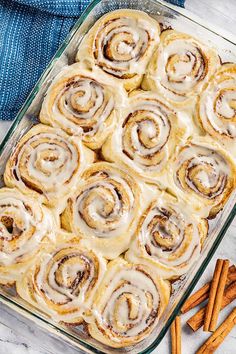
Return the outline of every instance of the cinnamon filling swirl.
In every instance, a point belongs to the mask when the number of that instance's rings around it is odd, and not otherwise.
[[[62,116],[75,124],[82,129],[82,135],[92,135],[96,133],[102,123],[107,120],[114,108],[114,100],[112,96],[105,93],[105,88],[103,85],[88,77],[84,77],[82,76],[76,76],[70,79],[65,86],[64,91],[63,89],[59,92],[54,105],[54,110],[58,110]]]
[[[143,84],[144,89],[152,89],[160,93],[175,106],[185,106],[182,104],[192,104],[192,102],[200,91],[203,85],[211,76],[220,64],[219,58],[215,51],[205,46],[195,38],[189,35],[172,30],[166,30],[161,35],[161,42],[149,65]]]
[[[131,78],[137,74],[128,71],[134,62],[138,62],[144,55],[147,51],[150,41],[152,41],[151,34],[148,30],[143,27],[139,20],[134,18],[118,17],[105,22],[100,28],[95,38],[93,52],[96,64],[109,74],[124,79]]]
[[[53,234],[53,219],[49,211],[36,200],[25,195],[16,190],[5,188],[0,189],[0,283],[10,283],[17,279],[21,274],[21,268],[33,259],[31,258],[38,252],[41,247],[41,242],[50,238],[54,239]]]
[[[232,150],[234,150],[234,146],[236,142],[236,69],[236,64],[224,64],[219,69],[214,76],[205,87],[205,88],[200,97],[197,107],[197,116],[203,129],[213,137],[217,138],[220,142],[233,143]]]
[[[94,315],[94,322],[89,326],[89,330],[92,335],[96,337],[102,335],[104,342],[114,347],[123,347],[140,341],[153,329],[165,307],[166,303],[166,297],[168,297],[168,287],[164,282],[154,278],[151,274],[151,270],[147,267],[140,265],[132,265],[121,259],[118,259],[110,264],[109,274],[106,275],[102,284],[101,283],[102,296],[98,296],[93,305]]]
[[[93,152],[86,153],[80,142],[70,138],[62,131],[39,124],[32,128],[20,141],[13,152],[7,164],[6,170],[4,175],[5,183],[10,186],[16,186],[23,191],[26,190],[30,193],[36,192],[42,195],[48,204],[53,203],[59,198],[70,191],[70,187],[75,183],[75,178],[81,171],[86,160],[85,157],[93,158]]]
[[[57,321],[62,321],[66,323],[81,323],[83,315],[89,308],[96,289],[105,270],[105,263],[103,259],[95,255],[93,252],[79,246],[75,239],[72,244],[65,244],[60,246],[55,250],[49,248],[47,253],[45,253],[25,275],[22,281],[17,283],[17,290],[21,297],[25,299],[44,311],[51,316]]]
[[[157,268],[160,275],[166,278],[173,278],[186,273],[196,259],[200,254],[202,241],[205,239],[208,231],[208,224],[206,220],[196,218],[187,211],[185,206],[181,201],[174,198],[165,193],[161,193],[150,205],[143,214],[141,218],[137,229],[135,238],[129,250],[126,255],[127,260],[137,263],[141,259],[146,264],[151,264]]]
[[[97,72],[101,76],[115,80],[117,84],[121,84],[127,91],[131,91],[139,86],[149,61],[159,42],[160,28],[159,24],[151,17],[146,14],[134,10],[122,9],[106,14],[101,18],[97,22],[84,38],[79,48],[76,58],[78,62],[83,63]]]
[[[67,214],[69,212],[71,216],[71,226],[73,231],[82,233],[87,236],[91,235],[101,238],[111,238],[117,236],[128,227],[132,221],[135,209],[135,203],[137,191],[135,191],[133,181],[121,171],[115,168],[111,165],[107,163],[98,163],[86,171],[82,177],[84,181],[74,197],[69,199],[67,208],[65,212]]]
[[[111,79],[104,79],[101,75],[97,74],[81,65],[78,62],[70,66],[66,66],[55,78],[52,83],[44,100],[40,114],[40,118],[41,122],[60,128],[70,135],[76,135],[78,140],[81,136],[82,142],[92,149],[96,149],[100,148],[114,126],[118,117],[120,107],[125,103],[122,102],[126,100],[126,93],[121,86],[114,87],[113,83]]]
[[[123,153],[127,155],[131,159],[141,166],[155,169],[165,158],[163,149],[168,141],[171,128],[171,124],[168,116],[172,113],[167,110],[167,107],[162,107],[160,102],[153,100],[154,101],[149,100],[140,102],[138,107],[135,107],[134,111],[130,113],[123,123],[122,127],[123,129],[122,139]]]
[[[205,198],[212,199],[217,199],[224,191],[227,185],[228,181],[229,167],[227,163],[223,157],[218,152],[205,148],[199,146],[193,145],[192,147],[183,149],[181,155],[187,157],[180,166],[176,172],[176,180],[179,185],[183,189],[190,189],[199,195]]]
[[[194,204],[198,202],[204,203],[201,206],[196,204],[197,209],[200,209],[207,214],[208,212],[210,218],[214,217],[221,209],[228,199],[235,186],[235,166],[230,156],[215,143],[208,143],[203,138],[190,142],[180,149],[180,153],[176,158],[174,170],[174,183],[183,193],[183,198],[189,199],[193,198],[195,199]]]

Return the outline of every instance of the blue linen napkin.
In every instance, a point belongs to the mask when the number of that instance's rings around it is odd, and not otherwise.
[[[13,120],[32,88],[50,60],[76,20],[91,1],[92,0],[0,0],[0,105],[0,120]],[[184,6],[184,0],[169,0],[169,2],[180,6]]]

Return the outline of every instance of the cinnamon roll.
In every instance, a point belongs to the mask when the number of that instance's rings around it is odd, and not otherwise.
[[[82,145],[79,139],[69,137],[63,131],[40,124],[38,124],[29,130],[18,143],[14,149],[7,163],[4,175],[4,180],[7,186],[12,187],[17,187],[24,192],[37,197],[41,196],[42,201],[51,206],[58,205],[58,200],[62,203],[62,199],[68,194],[73,192],[73,188],[86,164],[92,162],[94,156],[93,152]]]
[[[83,62],[91,68],[95,68],[105,76],[113,77],[116,83],[121,82],[124,87],[128,91],[138,87],[140,84],[147,65],[151,57],[159,42],[160,27],[158,23],[144,12],[124,9],[120,9],[109,13],[100,18],[84,38],[79,48],[77,56],[77,61]]]
[[[49,210],[43,206],[35,199],[23,194],[16,189],[2,188],[0,191],[0,283],[5,284],[12,284],[21,276],[23,271],[27,268],[37,253],[40,249],[42,244],[54,240],[54,235],[53,231],[54,227],[54,222]]]
[[[201,95],[197,105],[197,119],[203,129],[214,138],[227,147],[229,151],[236,155],[236,64],[227,63],[229,64],[223,64],[217,71],[214,76],[205,87]]]
[[[153,93],[139,90],[130,94],[129,99],[129,104],[123,112],[123,116],[117,128],[104,144],[102,148],[102,153],[106,160],[118,162],[125,165],[128,170],[133,171],[141,177],[153,181],[164,171],[168,161],[173,154],[177,146],[185,141],[188,135],[188,130],[187,126],[179,114],[172,109],[157,95]]]
[[[70,231],[84,239],[83,244],[101,252],[102,255],[109,259],[115,258],[127,249],[129,245],[131,236],[134,231],[136,218],[141,211],[142,205],[142,196],[141,185],[131,176],[124,171],[112,164],[105,162],[99,162],[94,164],[83,173],[81,177],[81,182],[74,194],[68,199],[66,208],[61,217],[62,226],[67,230]]]
[[[99,74],[95,74],[86,69],[82,68],[80,64],[76,63],[72,65],[65,67],[54,80],[48,90],[41,109],[40,118],[41,122],[63,129],[69,134],[81,136],[83,142],[89,147],[93,149],[100,148],[107,137],[114,127],[119,115],[119,110],[125,103],[126,93],[120,85],[114,85],[113,80],[107,78],[105,81]]]
[[[78,324],[82,322],[84,314],[88,312],[95,293],[106,269],[106,262],[101,256],[97,255],[91,250],[81,247],[76,239],[70,243],[60,245],[55,248],[50,248],[37,259],[32,267],[25,273],[23,278],[16,283],[17,292],[20,297],[46,314],[51,317],[54,321],[67,323]]]
[[[125,257],[129,261],[135,263],[143,263],[156,268],[161,277],[169,279],[178,277],[186,273],[197,259],[199,258],[202,245],[207,235],[208,229],[208,223],[206,219],[199,219],[193,216],[191,211],[186,206],[186,204],[178,200],[167,193],[163,192],[151,203],[143,214],[139,222],[135,237],[132,244]]]
[[[92,322],[88,325],[89,332],[92,337],[101,342],[112,347],[119,348],[128,346],[139,342],[145,338],[156,326],[169,300],[170,288],[167,282],[161,279],[148,266],[130,264],[120,257],[108,264],[108,270],[103,279],[92,307],[94,318]]]
[[[201,90],[203,85],[212,75],[221,62],[215,50],[206,46],[190,35],[172,30],[166,30],[161,35],[161,39],[160,44],[156,52],[153,56],[148,67],[142,86],[145,89],[150,89],[158,92],[167,100],[172,104],[180,108],[184,108],[192,103],[194,99]]]
[[[166,177],[166,182],[168,179],[168,186],[181,198],[196,212],[203,217],[213,218],[223,207],[231,194],[235,190],[236,184],[236,166],[229,154],[210,138],[196,137],[189,141],[185,146],[180,148],[178,153],[171,163],[172,169],[172,173]]]

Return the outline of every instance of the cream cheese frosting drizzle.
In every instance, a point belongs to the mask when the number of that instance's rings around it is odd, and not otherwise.
[[[109,273],[106,274],[100,288],[101,293],[98,295],[93,304],[94,323],[89,324],[89,330],[92,336],[113,347],[123,347],[138,342],[143,339],[146,334],[151,332],[165,308],[167,300],[169,296],[169,289],[168,285],[154,274],[152,274],[150,268],[140,265],[133,265],[128,263],[124,260],[120,258],[109,264]]]
[[[129,177],[121,170],[108,163],[101,162],[94,165],[83,173],[82,177],[82,181],[73,198],[68,199],[68,209],[71,213],[71,222],[73,232],[78,232],[83,234],[87,237],[110,238],[118,236],[127,229],[132,221],[135,214],[137,196],[139,192],[137,187],[135,191],[135,185]]]
[[[161,42],[156,52],[151,60],[142,86],[157,91],[170,102],[175,106],[184,108],[191,103],[201,90],[203,85],[211,76],[220,64],[219,58],[216,51],[206,46],[190,35],[172,30],[166,30],[161,35]]]
[[[160,275],[165,278],[174,278],[186,273],[199,256],[201,249],[201,245],[207,234],[208,230],[208,224],[206,220],[200,219],[191,215],[192,213],[187,211],[185,204],[167,194],[162,192],[148,207],[141,218],[137,229],[135,238],[129,250],[126,254],[126,259],[132,262],[152,265],[157,268]]]
[[[112,81],[107,78],[104,79],[99,71],[95,73],[83,67],[78,62],[70,66],[67,66],[56,76],[51,85],[44,100],[40,114],[40,118],[41,122],[48,124],[52,126],[59,127],[71,135],[78,135],[86,145],[93,149],[99,148],[114,127],[119,116],[119,112],[123,105],[125,105],[126,93],[119,84],[115,88]]]
[[[7,188],[2,188],[0,191],[0,282],[11,282],[20,277],[21,271],[32,259],[41,247],[43,242],[55,241],[54,232],[53,230],[55,225],[50,211],[43,206],[35,199],[23,194],[16,190]]]
[[[177,188],[176,193],[182,196],[186,201],[192,200],[192,205],[199,214],[205,214],[207,216],[214,217],[224,205],[235,187],[235,165],[230,156],[216,143],[204,138],[195,138],[183,147],[175,159],[173,166],[173,176],[174,184]]]
[[[160,29],[158,23],[146,14],[133,10],[117,10],[103,16],[87,34],[79,48],[77,55],[77,61],[82,62],[86,62],[92,69],[97,68],[104,74],[119,80],[128,91],[139,86],[149,60],[154,50],[158,46]]]
[[[227,147],[230,152],[234,155],[236,154],[236,80],[236,64],[227,63],[222,65],[215,74],[206,86],[201,95],[197,107],[197,117],[203,129],[214,138]]]
[[[84,168],[85,163],[93,160],[93,153],[85,149],[79,140],[69,137],[65,134],[60,129],[56,129],[39,124],[32,128],[20,141],[14,150],[8,162],[4,177],[6,184],[10,186],[16,186],[23,191],[30,193],[36,192],[46,198],[46,202],[50,204],[55,204],[58,199],[70,192],[76,182],[76,179]]]
[[[61,216],[62,226],[67,230],[83,238],[83,244],[98,250],[101,254],[110,259],[112,259],[128,248],[130,240],[135,228],[137,218],[142,209],[142,201],[145,193],[139,183],[125,171],[108,162],[97,162],[83,172],[81,178],[81,182],[78,186],[73,196],[68,199],[66,208]]]
[[[48,249],[47,252],[38,259],[36,263],[25,275],[22,280],[17,283],[17,291],[23,298],[53,317],[53,320],[79,324],[83,319],[83,314],[90,309],[92,299],[106,269],[106,263],[104,259],[98,255],[95,255],[93,251],[81,247],[75,239],[70,243],[61,245],[54,249]]]
[[[126,165],[128,169],[132,169],[143,177],[154,178],[163,172],[166,166],[168,161],[174,153],[176,146],[183,143],[188,135],[188,128],[181,116],[174,110],[169,107],[160,96],[151,92],[142,91],[140,90],[130,94],[127,108],[124,110],[122,119],[119,123],[117,128],[112,135],[103,146],[103,154],[108,161],[113,157],[114,161],[119,160]],[[109,152],[112,151],[112,156]]]

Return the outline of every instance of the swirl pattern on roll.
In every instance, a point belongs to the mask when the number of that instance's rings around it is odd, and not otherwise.
[[[114,133],[105,143],[102,150],[105,159],[109,161],[118,161],[126,165],[129,170],[132,169],[142,177],[150,178],[154,178],[164,171],[167,162],[173,154],[179,143],[184,141],[184,137],[187,136],[187,127],[176,112],[169,107],[159,96],[151,92],[141,91],[137,91],[130,94],[128,108],[124,110],[122,119]]]
[[[93,152],[82,146],[78,139],[68,137],[63,131],[40,124],[35,126],[25,134],[14,149],[7,164],[4,176],[4,180],[7,186],[12,187],[17,187],[24,192],[37,196],[41,195],[43,201],[50,205],[55,205],[63,197],[72,192],[76,180],[84,168],[86,163],[93,161]]]
[[[158,23],[146,14],[139,11],[122,9],[111,12],[105,15],[99,20],[96,23],[85,37],[79,48],[76,60],[81,62],[86,61],[90,66],[98,68],[106,75],[108,75],[121,81],[124,86],[127,90],[131,90],[139,86],[149,60],[158,44],[160,29]]]
[[[169,285],[158,277],[153,270],[143,265],[136,265],[130,264],[123,259],[119,258],[108,264],[108,270],[99,289],[92,308],[94,315],[94,321],[88,327],[91,336],[103,343],[112,347],[120,348],[137,343],[144,339],[154,328],[157,324],[168,302],[170,290]]]
[[[150,89],[159,92],[161,95],[175,106],[185,108],[187,103],[189,105],[201,90],[203,85],[211,76],[219,65],[220,61],[216,51],[206,46],[190,35],[172,30],[166,30],[161,35],[161,42],[156,52],[152,58],[142,85],[146,89]]]
[[[69,231],[86,239],[88,243],[91,243],[91,247],[97,249],[105,256],[109,258],[113,258],[121,253],[128,248],[129,241],[135,225],[135,220],[141,206],[140,201],[141,195],[140,186],[127,173],[111,164],[104,162],[99,162],[94,164],[83,173],[81,178],[81,182],[73,196],[68,199],[66,208],[62,215],[62,225]]]
[[[196,137],[188,142],[184,147],[182,147],[172,163],[173,169],[173,181],[172,185],[175,192],[187,202],[200,215],[207,217],[213,218],[222,208],[235,188],[236,184],[236,169],[235,164],[229,154],[215,142],[210,140],[210,138]]]
[[[179,277],[187,272],[200,255],[201,246],[207,235],[208,231],[208,222],[204,219],[198,219],[192,215],[192,212],[187,209],[185,204],[166,193],[162,192],[148,207],[141,218],[138,226],[134,240],[130,248],[125,257],[128,261],[136,263],[142,263],[156,267],[161,277],[169,279]]]
[[[54,222],[49,210],[44,207],[35,199],[27,196],[14,189],[3,188],[0,191],[0,283],[7,284],[13,283],[19,277],[42,246],[42,242],[49,242],[49,238],[54,239],[53,230]]]
[[[93,297],[106,269],[106,263],[104,259],[90,250],[80,247],[77,240],[72,240],[71,243],[61,245],[54,249],[50,248],[43,254],[37,260],[31,269],[26,272],[23,278],[16,283],[17,292],[22,298],[48,315],[53,318],[53,321],[77,324],[81,323],[83,319],[83,315],[89,311]]]
[[[72,65],[65,67],[56,77],[49,88],[45,97],[40,114],[40,121],[44,123],[61,128],[70,134],[81,135],[83,142],[89,147],[93,149],[99,148],[114,127],[118,116],[118,102],[119,104],[119,109],[122,105],[122,101],[126,99],[126,93],[120,86],[114,86],[112,80],[108,80],[101,79],[99,74],[94,74],[90,71],[83,68],[77,63]]]
[[[236,153],[236,64],[223,64],[218,70],[206,86],[200,97],[197,107],[197,117],[203,129],[214,138],[223,143],[228,144],[229,150]]]

